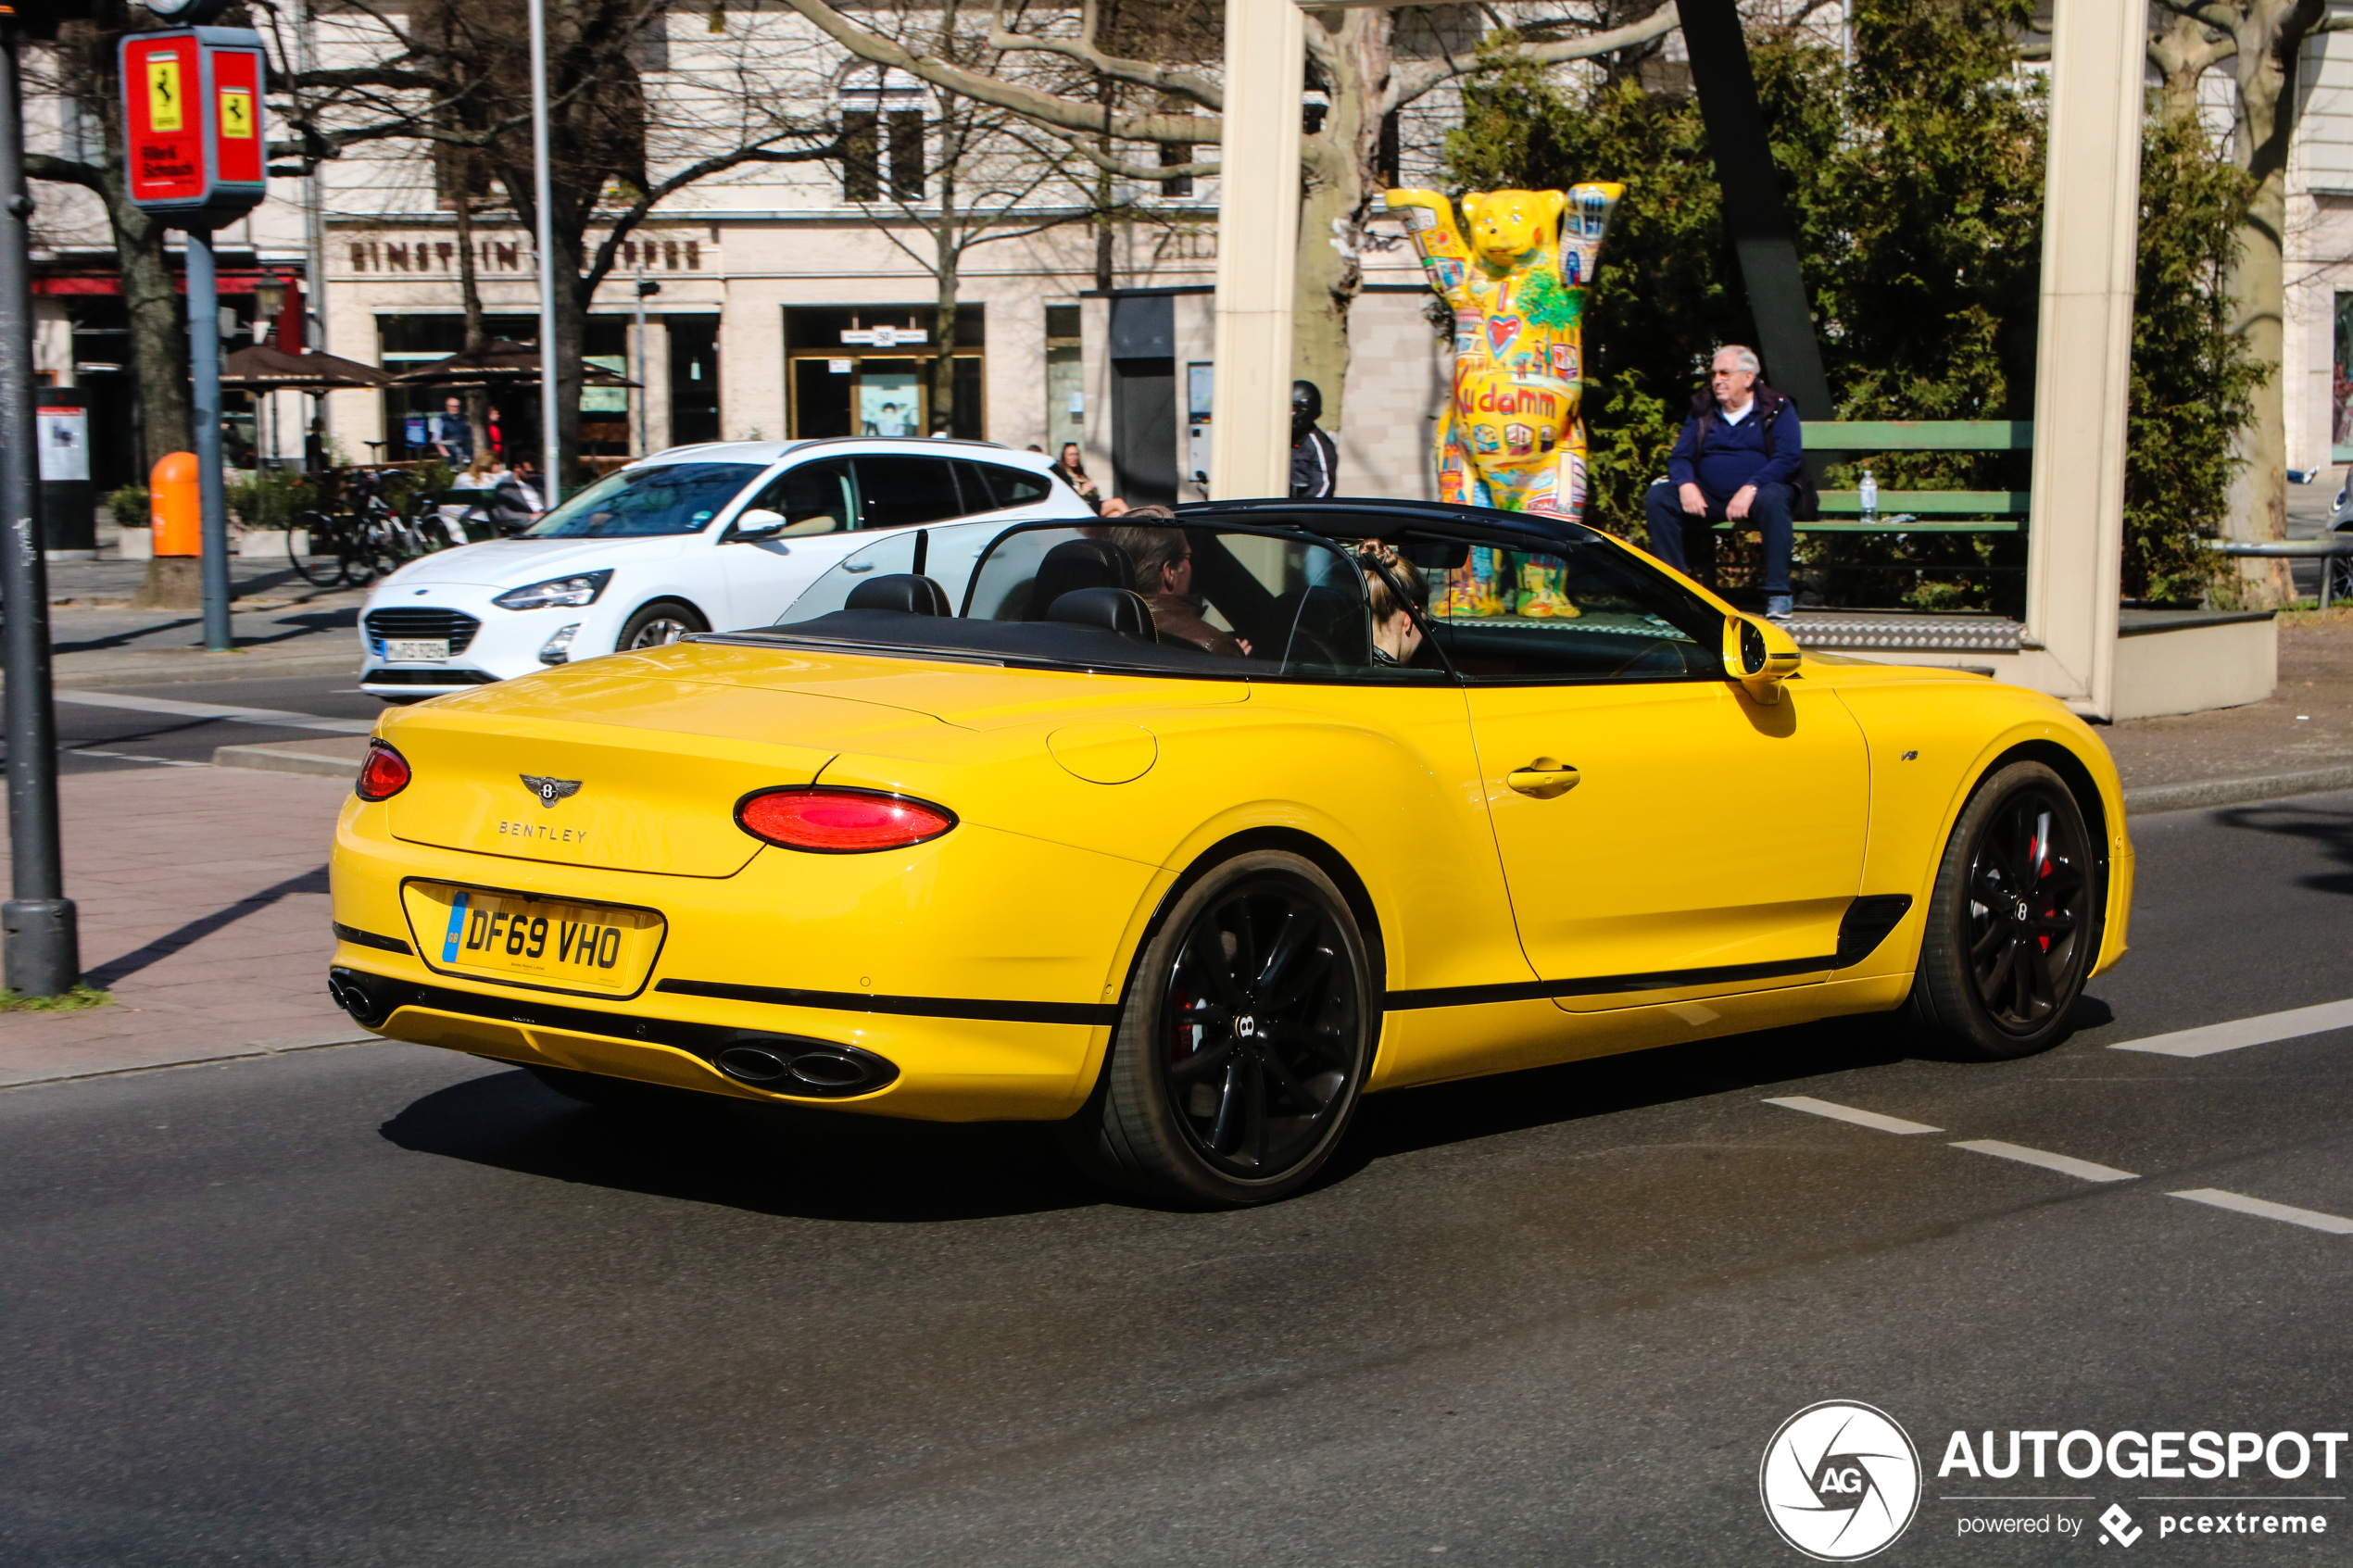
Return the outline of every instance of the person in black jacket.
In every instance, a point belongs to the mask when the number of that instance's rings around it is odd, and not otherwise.
[[[1787,621],[1793,613],[1789,574],[1793,541],[1793,510],[1803,456],[1802,424],[1793,402],[1758,381],[1759,362],[1753,349],[1730,344],[1714,355],[1709,389],[1696,395],[1670,457],[1667,479],[1652,484],[1645,498],[1651,553],[1668,564],[1686,572],[1695,556],[1704,573],[1713,571],[1713,522],[1752,521],[1759,527],[1765,544],[1767,615]]]
[[[1316,426],[1322,411],[1320,390],[1310,381],[1295,380],[1292,390],[1290,497],[1295,498],[1327,498],[1336,495],[1337,450],[1332,438]]]

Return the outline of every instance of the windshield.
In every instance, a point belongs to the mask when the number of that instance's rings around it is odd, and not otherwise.
[[[533,538],[610,538],[686,534],[700,532],[745,486],[765,470],[763,464],[699,462],[628,469],[612,473],[562,504],[522,536]]]

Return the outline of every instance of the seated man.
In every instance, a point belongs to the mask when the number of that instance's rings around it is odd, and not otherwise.
[[[1148,506],[1126,510],[1123,517],[1147,520],[1144,526],[1124,524],[1105,531],[1108,538],[1125,551],[1135,567],[1135,590],[1147,600],[1162,640],[1182,641],[1214,654],[1239,657],[1251,652],[1248,642],[1211,624],[1202,616],[1200,601],[1191,596],[1191,555],[1184,531],[1166,524],[1174,516],[1166,507]]]
[[[1687,573],[1697,563],[1702,576],[1712,575],[1714,543],[1710,526],[1716,521],[1755,521],[1764,538],[1767,615],[1787,621],[1793,613],[1789,572],[1793,543],[1793,507],[1804,449],[1799,417],[1790,398],[1758,383],[1759,362],[1753,349],[1730,344],[1714,355],[1709,390],[1696,395],[1668,461],[1668,479],[1653,484],[1645,496],[1651,554]],[[1701,560],[1687,564],[1687,548]]]

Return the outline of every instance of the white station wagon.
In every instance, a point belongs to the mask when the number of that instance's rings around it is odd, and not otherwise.
[[[659,646],[689,633],[769,626],[789,612],[811,584],[891,530],[902,535],[943,521],[972,518],[1002,527],[1035,519],[1088,518],[1091,509],[1051,471],[1050,458],[982,442],[874,438],[720,443],[673,448],[617,470],[570,498],[518,538],[473,544],[420,558],[381,581],[362,610],[362,688],[385,699],[411,701],[611,652]]]

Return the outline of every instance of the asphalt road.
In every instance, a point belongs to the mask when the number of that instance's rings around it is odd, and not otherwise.
[[[2044,1058],[1996,1066],[1925,1059],[1890,1024],[1806,1028],[1371,1100],[1329,1184],[1261,1212],[1179,1214],[1104,1202],[1066,1175],[1033,1131],[705,1115],[652,1124],[573,1106],[507,1068],[385,1044],[0,1094],[0,1562],[35,1564],[624,1565],[1270,1563],[1799,1564],[1759,1508],[1758,1460],[1780,1423],[1815,1400],[1864,1399],[1900,1420],[1923,1452],[1925,1499],[1885,1563],[2345,1562],[2353,1454],[2292,1481],[1979,1480],[1936,1474],[1953,1430],[2343,1432],[2353,1428],[2353,1237],[2170,1196],[2201,1188],[2353,1216],[2352,1030],[2187,1059],[2107,1048],[2119,1042],[2353,997],[2353,794],[2144,820],[2135,953],[2096,985],[2074,1038]],[[2178,1509],[2323,1516],[2326,1537],[2160,1537],[2158,1515]],[[2103,1182],[1951,1146],[1991,1138],[2137,1174]],[[1800,1095],[1939,1129],[1903,1135],[1765,1102]],[[1964,1518],[2074,1518],[2075,1536],[1964,1537]],[[2135,1517],[2131,1552],[2105,1546],[2095,1516],[2115,1502]]]
[[[61,690],[56,705],[60,774],[209,762],[216,746],[321,737],[322,732],[283,725],[195,718],[170,709],[173,705],[208,704],[372,722],[384,708],[380,700],[356,688],[354,674],[326,675],[110,687],[106,695]],[[97,705],[91,698],[99,695],[156,700],[165,712]]]

